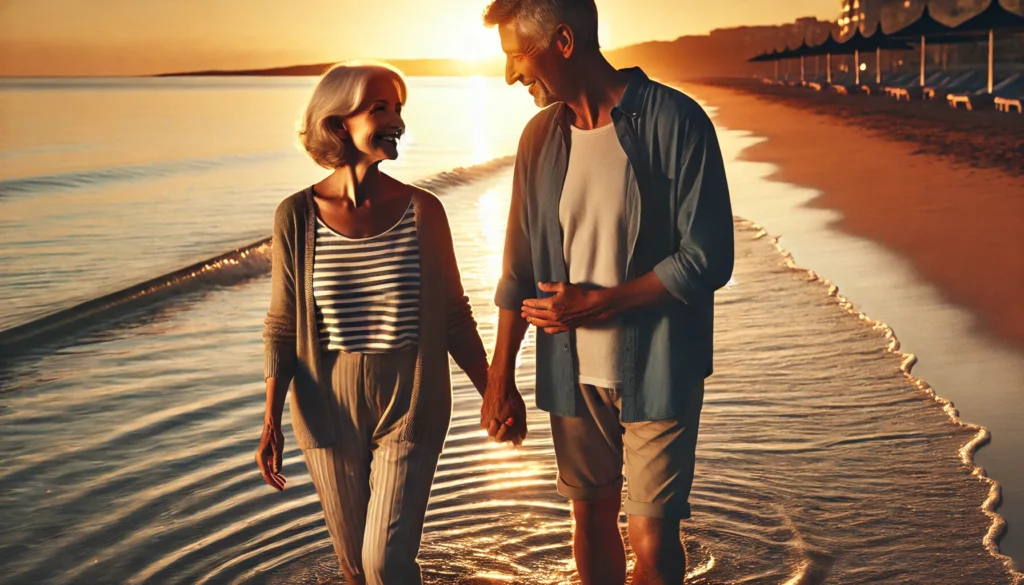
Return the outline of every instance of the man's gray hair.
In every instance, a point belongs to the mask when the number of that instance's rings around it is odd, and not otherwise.
[[[514,23],[524,36],[546,47],[556,27],[564,23],[573,31],[575,42],[579,45],[585,47],[599,48],[597,7],[594,0],[494,0],[486,8],[483,15],[484,23],[487,27],[501,26]]]

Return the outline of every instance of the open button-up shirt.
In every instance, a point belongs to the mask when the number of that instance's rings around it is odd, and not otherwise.
[[[712,370],[714,291],[726,284],[732,275],[734,252],[732,213],[723,160],[714,127],[703,109],[684,93],[651,80],[638,68],[632,68],[626,89],[611,113],[617,136],[630,164],[626,197],[627,243],[627,281],[653,271],[675,301],[621,315],[622,352],[621,367],[621,422],[657,420],[681,415],[690,393]],[[568,282],[559,214],[559,201],[568,166],[571,138],[568,106],[559,102],[541,111],[525,127],[518,149],[501,276],[494,299],[499,308],[520,311],[524,299],[548,296],[537,289],[538,282]],[[575,416],[581,405],[573,356],[575,337],[572,331],[550,335],[537,330],[536,396],[539,408],[561,416]]]

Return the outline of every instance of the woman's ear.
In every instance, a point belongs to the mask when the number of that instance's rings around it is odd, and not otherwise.
[[[329,120],[329,126],[336,136],[337,136],[343,141],[349,138],[349,135],[344,125],[343,119],[340,117],[331,117]]]

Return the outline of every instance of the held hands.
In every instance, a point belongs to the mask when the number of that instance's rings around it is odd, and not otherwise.
[[[567,283],[539,283],[538,288],[544,292],[555,293],[552,297],[524,300],[521,316],[529,323],[536,326],[549,334],[562,333],[592,323],[606,320],[612,317],[613,310],[609,301],[607,289],[589,289]]]
[[[259,446],[256,452],[256,462],[266,483],[280,492],[285,488],[286,480],[280,473],[282,464],[284,445],[284,436],[280,425],[266,420]]]
[[[514,379],[506,379],[500,376],[489,376],[487,388],[484,394],[481,409],[481,428],[486,429],[489,436],[494,438],[496,442],[511,442],[515,445],[521,445],[527,433],[526,412],[525,404],[515,384]]]

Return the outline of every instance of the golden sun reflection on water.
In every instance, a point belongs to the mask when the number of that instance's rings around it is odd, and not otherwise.
[[[488,146],[488,136],[489,132],[487,107],[488,103],[486,91],[486,79],[482,76],[474,76],[469,79],[468,91],[470,95],[467,100],[469,107],[470,130],[472,138],[473,164],[480,164],[495,158]]]
[[[481,250],[486,252],[486,258],[483,265],[486,271],[485,278],[492,283],[497,283],[501,276],[502,254],[508,209],[509,199],[506,189],[494,187],[487,190],[479,199],[477,219],[480,225],[478,235],[483,238]]]

